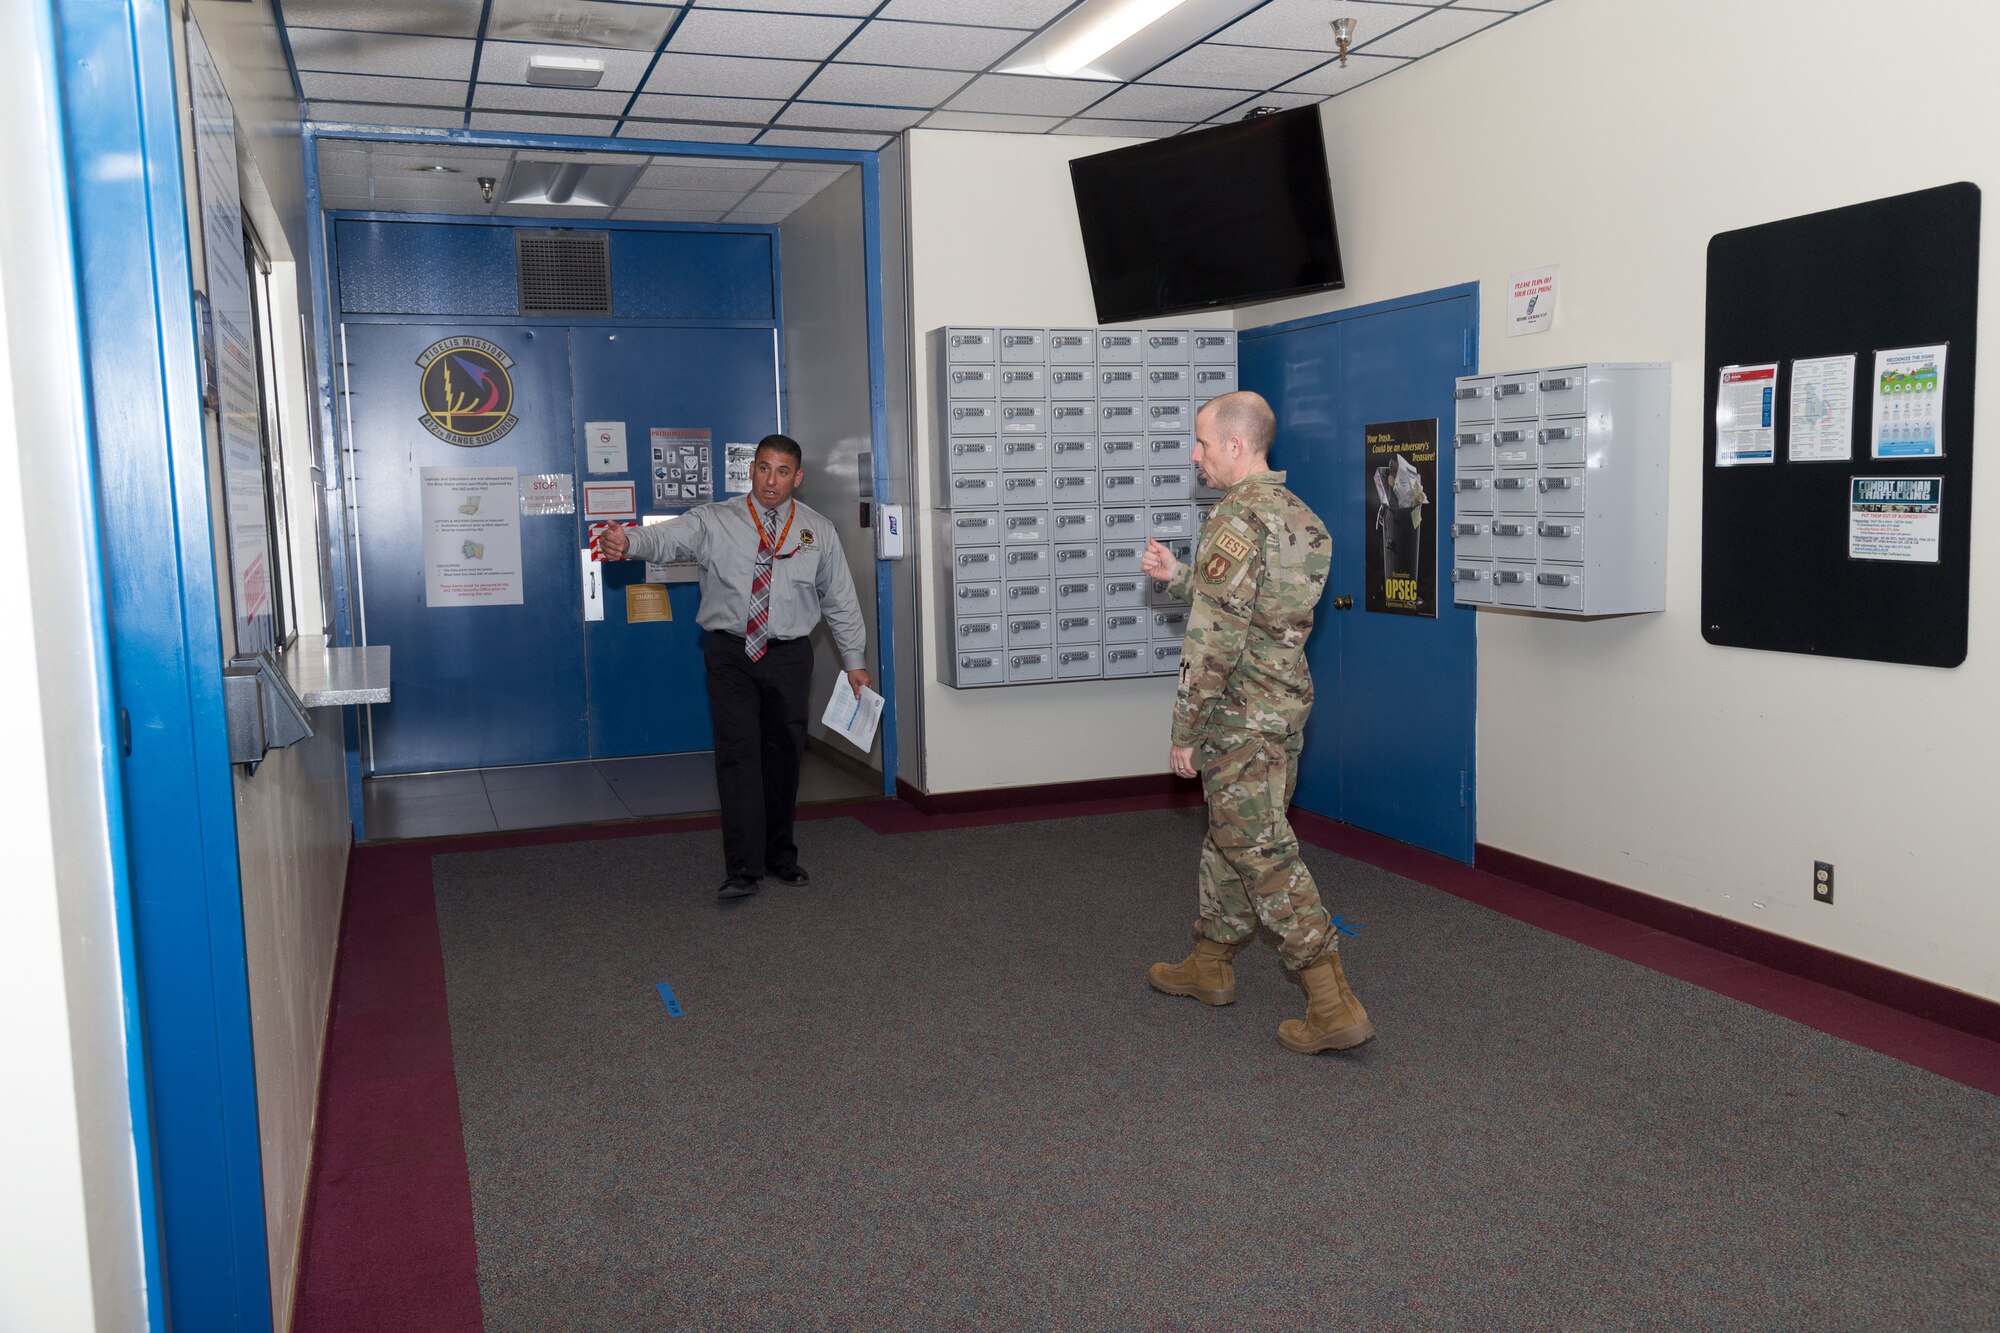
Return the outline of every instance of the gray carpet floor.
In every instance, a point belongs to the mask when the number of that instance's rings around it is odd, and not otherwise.
[[[1332,853],[1307,851],[1334,911],[1363,925],[1345,949],[1349,976],[1383,1033],[1359,1052],[1300,1057],[1278,1046],[1273,1029],[1304,1006],[1266,941],[1238,959],[1239,1003],[1219,1010],[1150,991],[1145,965],[1186,952],[1200,812],[1165,811],[881,837],[845,817],[800,826],[813,884],[718,907],[719,833],[701,831],[439,857],[434,872],[487,1327],[494,1331],[796,1328],[1299,1329],[2000,1329],[2000,1100]],[[658,984],[669,983],[685,1012],[668,1014]]]

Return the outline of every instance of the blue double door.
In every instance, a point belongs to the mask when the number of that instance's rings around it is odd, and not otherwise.
[[[1333,569],[1306,652],[1318,695],[1307,731],[1296,800],[1305,809],[1470,863],[1473,857],[1476,657],[1473,613],[1453,605],[1449,581],[1454,378],[1475,369],[1478,312],[1475,294],[1457,290],[1246,332],[1240,336],[1241,384],[1267,397],[1279,419],[1273,466],[1287,470],[1289,487],[1317,512],[1335,541]],[[1364,455],[1364,428],[1373,423],[1437,421],[1439,456],[1434,521],[1421,535],[1422,559],[1438,572],[1436,618],[1369,612],[1364,584],[1367,542],[1378,541]]]
[[[776,345],[771,327],[518,326],[459,321],[420,324],[350,321],[340,329],[359,576],[355,588],[365,640],[393,649],[394,702],[367,709],[361,741],[368,773],[393,774],[703,750],[712,747],[692,583],[669,585],[670,622],[627,623],[625,587],[645,580],[645,566],[629,562],[602,566],[604,618],[584,619],[584,483],[631,481],[641,515],[653,512],[650,431],[656,427],[707,430],[714,445],[714,485],[721,494],[723,444],[757,439],[778,429]],[[574,514],[521,514],[521,603],[429,607],[426,600],[422,480],[429,468],[513,468],[520,477],[568,475],[578,505]],[[489,443],[469,448],[440,438],[425,428],[418,359],[439,341],[462,336],[497,345],[510,361],[512,428]],[[584,423],[624,422],[628,469],[595,474],[588,469]]]

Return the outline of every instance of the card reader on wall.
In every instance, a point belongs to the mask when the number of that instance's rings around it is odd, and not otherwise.
[[[874,528],[876,539],[876,559],[881,560],[899,560],[905,558],[906,542],[905,531],[906,515],[905,506],[901,504],[883,504],[876,507]]]

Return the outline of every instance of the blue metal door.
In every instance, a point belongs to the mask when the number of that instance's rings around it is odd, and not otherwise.
[[[513,468],[523,475],[580,472],[575,455],[567,329],[511,327],[487,323],[380,324],[349,322],[340,331],[360,574],[357,588],[364,642],[390,645],[394,653],[395,701],[368,709],[363,744],[372,772],[385,774],[573,760],[588,757],[580,574],[581,523],[573,514],[520,516],[522,602],[518,605],[427,606],[421,476],[424,468]],[[511,429],[481,446],[456,445],[426,429],[421,357],[442,340],[470,336],[498,346],[509,359]]]
[[[625,422],[629,473],[590,478],[637,482],[640,513],[681,512],[685,505],[654,505],[652,497],[649,437],[654,427],[708,430],[712,444],[715,494],[724,498],[723,447],[727,442],[754,442],[778,430],[776,342],[771,328],[722,327],[629,328],[572,330],[573,437],[583,449],[584,422]],[[619,561],[605,567],[605,618],[586,625],[590,755],[598,758],[708,750],[713,742],[696,618],[700,598],[694,584],[670,585],[671,622],[627,623],[626,586],[646,581],[644,564]],[[579,452],[572,465],[580,480],[587,476],[586,460]]]
[[[1364,487],[1363,430],[1370,423],[1436,419],[1439,424],[1439,464],[1435,532],[1424,534],[1426,560],[1448,553],[1454,377],[1473,370],[1477,320],[1476,296],[1452,291],[1243,333],[1241,384],[1269,398],[1280,422],[1273,465],[1288,470],[1288,485],[1322,517],[1336,544],[1333,571],[1307,655],[1319,696],[1308,729],[1297,797],[1300,807],[1468,862],[1473,856],[1476,657],[1474,614],[1452,604],[1448,582],[1439,580],[1437,619],[1367,612],[1364,586],[1365,542],[1372,539]],[[1336,610],[1335,598],[1353,598],[1353,609]]]

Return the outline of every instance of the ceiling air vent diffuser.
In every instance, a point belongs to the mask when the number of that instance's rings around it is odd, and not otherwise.
[[[519,312],[523,315],[611,316],[613,312],[607,233],[599,231],[516,231]]]

